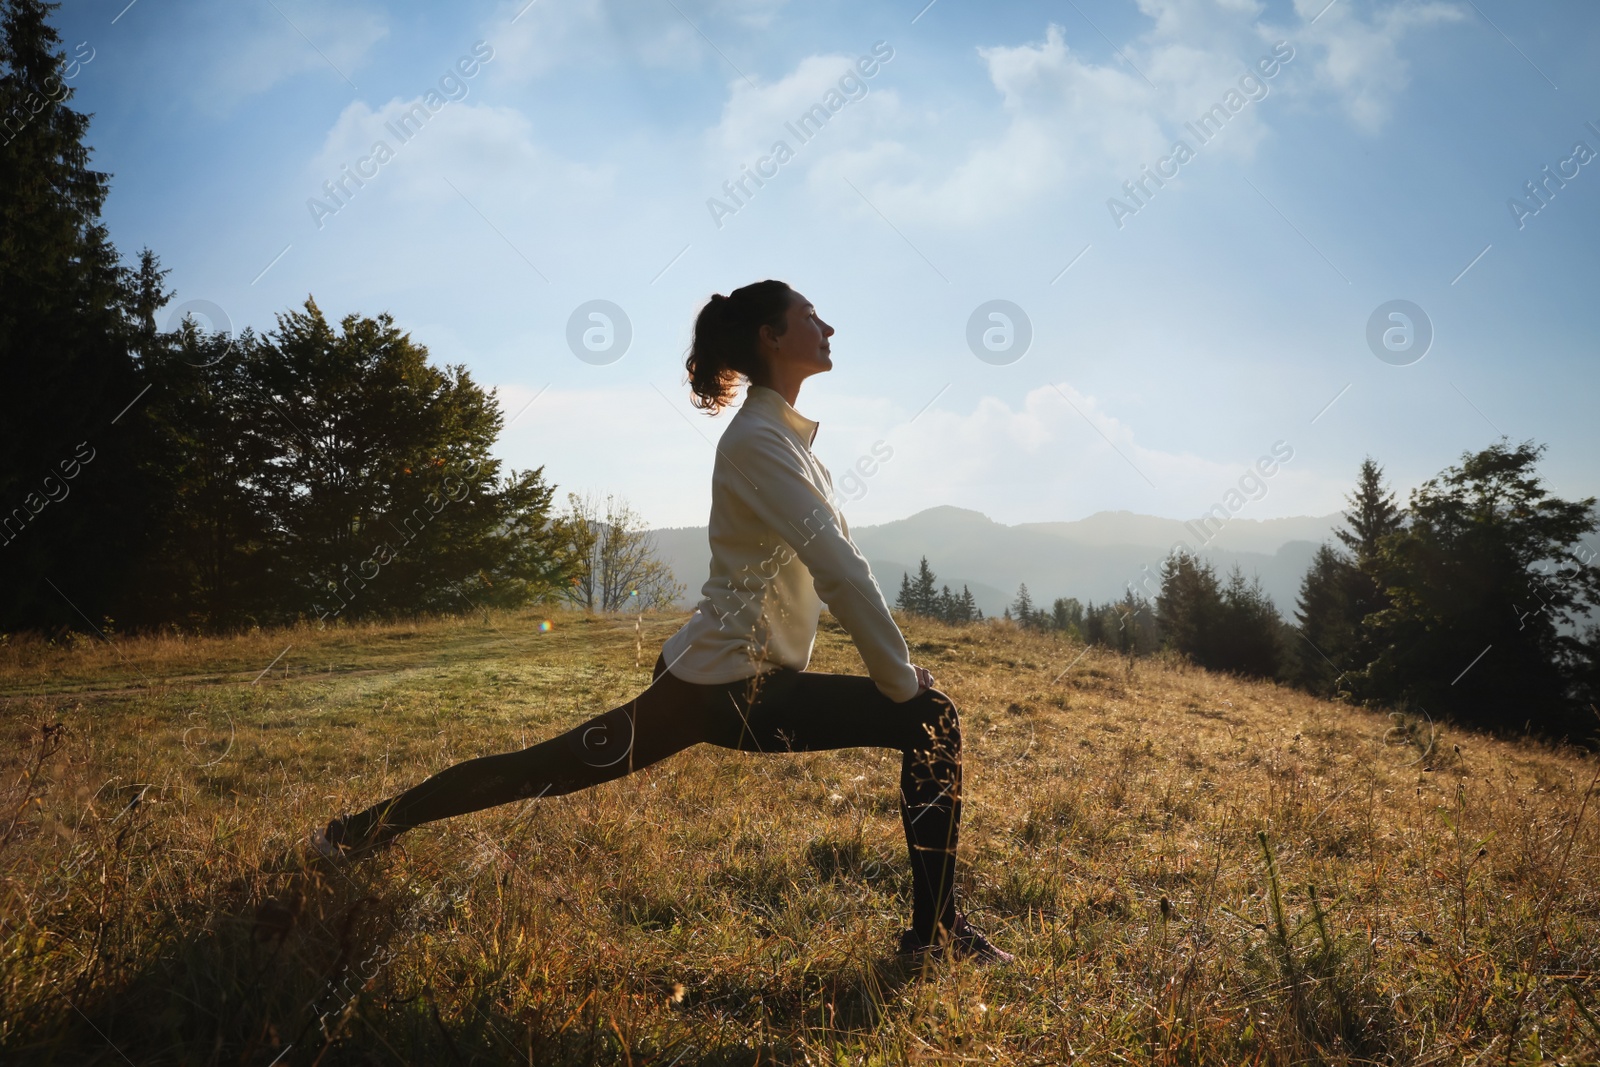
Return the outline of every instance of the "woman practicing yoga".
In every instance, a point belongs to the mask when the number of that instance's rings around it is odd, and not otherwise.
[[[912,926],[900,938],[900,955],[946,954],[988,963],[1012,961],[957,911],[953,884],[961,803],[961,737],[957,710],[926,669],[910,664],[907,645],[835,502],[831,475],[809,450],[819,425],[793,408],[803,379],[832,368],[828,338],[834,333],[805,298],[780,281],[766,280],[711,298],[699,313],[686,366],[695,405],[714,414],[729,402],[741,375],[750,387],[716,448],[709,524],[710,574],[695,612],[663,645],[650,687],[630,702],[522,751],[468,760],[355,814],[340,816],[312,836],[317,852],[337,862],[364,856],[417,825],[518,800],[565,794],[624,776],[701,742],[744,751],[793,752],[884,746],[901,751],[900,806],[913,876]],[[807,672],[823,601],[851,635],[871,677]]]

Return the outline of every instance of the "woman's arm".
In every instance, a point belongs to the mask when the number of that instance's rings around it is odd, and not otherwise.
[[[737,468],[727,482],[734,495],[791,547],[811,573],[818,595],[850,634],[879,690],[897,703],[913,698],[925,687],[909,660],[909,650],[865,559],[840,528],[837,514],[824,492],[811,480],[795,447],[777,431],[752,434],[746,446],[727,458]]]

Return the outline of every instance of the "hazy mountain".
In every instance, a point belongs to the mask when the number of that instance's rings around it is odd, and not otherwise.
[[[1078,521],[1000,525],[978,511],[943,505],[882,525],[852,527],[852,537],[868,561],[886,598],[893,604],[903,573],[915,574],[921,557],[926,555],[938,582],[958,592],[965,583],[986,615],[999,615],[1025,581],[1035,604],[1045,606],[1058,596],[1099,602],[1120,598],[1130,583],[1152,598],[1159,585],[1160,564],[1174,544],[1185,541],[1213,563],[1221,577],[1237,562],[1246,576],[1257,575],[1283,615],[1291,618],[1301,579],[1315,551],[1343,521],[1340,515],[1259,520],[1239,517],[1215,527],[1208,545],[1197,524],[1122,511],[1098,513]],[[692,609],[708,574],[710,554],[706,527],[683,527],[652,530],[658,552],[688,589],[680,604]]]

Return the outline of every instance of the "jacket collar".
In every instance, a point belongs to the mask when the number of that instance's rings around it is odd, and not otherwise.
[[[811,446],[820,424],[802,415],[779,393],[768,387],[752,384],[747,389],[746,397],[741,409],[773,418],[793,431],[807,448]]]

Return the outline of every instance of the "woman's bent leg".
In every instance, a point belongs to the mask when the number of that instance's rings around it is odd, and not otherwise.
[[[360,842],[406,830],[422,824],[523,799],[565,794],[618,778],[709,738],[704,690],[666,673],[664,664],[658,657],[655,679],[648,689],[633,700],[524,750],[472,759],[447,768],[415,786],[350,817],[345,827],[345,841]]]
[[[747,751],[811,751],[852,747],[889,747],[902,751],[900,808],[913,874],[913,930],[925,941],[931,940],[937,923],[950,930],[955,925],[954,874],[961,806],[961,738],[958,711],[948,696],[934,688],[898,704],[882,694],[868,677],[781,670],[764,679],[753,701],[725,699],[717,706],[724,716],[738,715],[736,744],[708,734],[706,740]],[[715,732],[727,736],[728,728]]]

